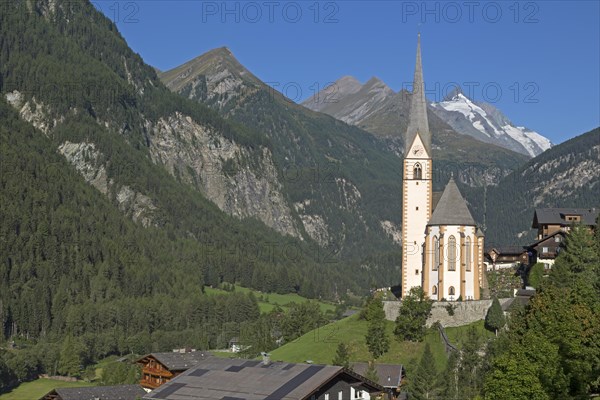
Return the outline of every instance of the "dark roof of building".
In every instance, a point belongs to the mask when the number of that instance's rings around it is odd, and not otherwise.
[[[446,187],[435,209],[429,222],[429,225],[467,225],[474,226],[475,222],[470,212],[469,211],[465,200],[462,196],[453,178],[451,178]]]
[[[528,305],[531,297],[537,292],[533,289],[519,289],[516,293],[514,298],[510,299],[502,305],[503,312],[509,311],[519,306],[523,307]]]
[[[207,359],[146,395],[143,399],[180,400],[206,400],[210,399],[231,400],[295,400],[302,399],[312,394],[340,374],[345,374],[360,381],[374,392],[381,392],[385,388],[339,366],[331,366],[277,362],[266,365],[260,361],[212,357]]]
[[[135,400],[142,397],[147,392],[139,385],[119,385],[115,386],[105,386],[85,387],[59,388],[55,389],[43,397],[42,399],[48,395],[56,393],[63,400]]]
[[[342,317],[349,317],[358,313],[360,311],[356,310],[346,310],[342,315]]]
[[[498,246],[492,248],[485,252],[488,254],[494,251],[498,254],[501,255],[519,255],[527,251],[525,249],[523,246]]]
[[[534,214],[532,228],[537,228],[541,225],[547,224],[560,225],[569,225],[573,222],[565,219],[565,215],[577,215],[581,216],[581,223],[590,226],[596,226],[596,219],[599,213],[599,210],[594,208],[536,208]]]
[[[529,249],[533,248],[546,241],[553,238],[558,235],[565,237],[566,237],[566,233],[562,230],[558,230],[547,236],[543,237],[543,238],[538,240],[527,246],[525,246]]]
[[[536,290],[534,289],[518,289],[515,295],[515,297],[531,297],[535,295],[536,294]]]
[[[137,360],[138,364],[148,357],[153,357],[166,367],[171,371],[181,371],[186,370],[196,365],[201,361],[213,355],[209,352],[203,351],[194,351],[190,352],[164,352],[152,353],[144,356]]]
[[[404,367],[400,364],[379,364],[375,363],[375,369],[379,378],[378,380],[381,385],[387,388],[396,388],[400,386],[403,374]],[[357,373],[364,376],[366,374],[368,367],[368,363],[353,363],[352,369]]]

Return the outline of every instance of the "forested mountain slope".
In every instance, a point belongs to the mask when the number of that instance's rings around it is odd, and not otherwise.
[[[268,141],[251,131],[226,121],[207,108],[171,93],[156,77],[156,72],[129,49],[113,25],[88,2],[39,1],[4,3],[0,19],[0,114],[2,175],[0,274],[0,324],[4,334],[43,335],[66,332],[103,332],[104,327],[123,326],[123,337],[140,332],[196,326],[207,318],[202,310],[196,318],[172,319],[187,307],[204,307],[199,299],[203,285],[228,281],[267,291],[296,291],[308,297],[334,297],[336,293],[365,291],[374,280],[387,281],[388,276],[347,263],[317,247],[313,241],[283,236],[256,220],[231,218],[203,196],[212,189],[228,202],[239,190],[277,184],[266,175],[273,170]],[[249,204],[276,204],[278,196],[265,189],[248,198]],[[274,220],[281,220],[278,208],[272,208]],[[196,143],[193,154],[187,154],[189,143]],[[187,165],[187,158],[199,164]]]
[[[490,187],[486,195],[487,226],[486,239],[487,243],[524,245],[533,238],[535,233],[531,228],[534,209],[544,207],[567,207],[596,208],[600,207],[600,127],[555,146],[536,157],[520,168],[506,177],[495,187]]]

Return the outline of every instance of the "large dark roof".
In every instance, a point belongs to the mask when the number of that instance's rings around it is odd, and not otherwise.
[[[401,386],[401,381],[403,374],[403,366],[399,364],[375,364],[375,369],[377,373],[379,382],[381,385],[387,388],[395,388]],[[368,368],[368,363],[353,363],[352,369],[357,373],[361,375],[365,376]]]
[[[526,251],[524,246],[497,246],[487,250],[486,253],[487,254],[491,253],[493,251],[500,255],[520,255]]]
[[[525,246],[529,249],[533,248],[541,244],[542,243],[552,239],[556,236],[558,235],[564,237],[562,238],[566,237],[566,232],[562,231],[563,230],[559,230],[554,232],[549,235],[537,240],[531,244],[527,246]]]
[[[532,228],[538,228],[539,225],[549,224],[558,225],[569,225],[573,222],[565,220],[565,215],[581,215],[581,223],[590,226],[595,226],[599,211],[598,209],[592,208],[536,208],[534,214]]]
[[[169,400],[206,400],[210,399],[247,400],[295,400],[302,399],[310,395],[339,374],[345,374],[365,382],[364,385],[375,391],[384,391],[382,387],[338,366],[331,366],[277,362],[266,365],[259,361],[212,357],[204,360],[196,366],[180,375],[143,397],[148,400],[154,399]]]
[[[474,226],[475,222],[468,209],[466,202],[462,196],[453,178],[451,178],[433,212],[433,213],[428,225],[467,225]]]
[[[169,352],[151,353],[139,359],[138,362],[139,362],[150,356],[156,358],[157,360],[171,371],[181,371],[186,370],[196,365],[201,361],[211,356],[211,353],[204,351],[194,351],[185,353],[175,352]]]
[[[101,386],[91,387],[69,388],[58,388],[52,391],[59,395],[61,400],[135,400],[140,398],[147,392],[139,385],[120,385],[116,386]]]

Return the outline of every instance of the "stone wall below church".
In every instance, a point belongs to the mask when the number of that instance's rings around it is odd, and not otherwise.
[[[435,302],[433,305],[430,318],[427,321],[428,328],[438,320],[444,327],[454,327],[466,325],[477,321],[485,319],[487,311],[492,304],[492,300],[480,300],[476,301],[456,302]],[[400,307],[401,301],[383,301],[386,320],[394,321],[397,317]],[[449,316],[446,306],[450,304],[455,307],[453,316]],[[511,298],[499,299],[500,304],[503,305]]]

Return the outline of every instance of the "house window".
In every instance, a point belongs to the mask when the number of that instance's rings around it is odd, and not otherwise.
[[[329,400],[329,393],[326,393],[324,396],[324,400]]]
[[[465,255],[466,271],[471,271],[471,240],[468,236],[465,241]]]
[[[416,163],[413,170],[413,179],[417,179],[418,180],[422,179],[422,168],[420,164],[421,163]]]
[[[455,271],[456,269],[456,240],[454,236],[450,236],[448,240],[448,270],[451,271]]]
[[[344,392],[340,391],[338,393],[338,400],[343,400],[343,393]]]
[[[433,244],[434,249],[433,260],[432,270],[437,272],[440,262],[440,247],[439,238],[436,236],[435,235],[433,239],[434,243],[434,246]]]
[[[436,285],[435,284],[432,288],[432,295],[437,295],[438,290]]]
[[[452,286],[450,286],[449,289],[449,296],[454,296],[455,294],[455,288]]]
[[[555,242],[558,243],[561,241],[561,237],[558,235],[556,236],[555,237]]]
[[[548,253],[548,247],[543,247],[542,249],[542,253]]]

